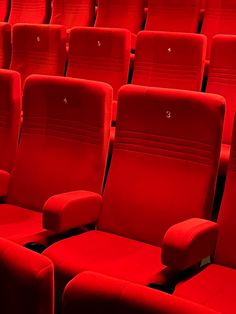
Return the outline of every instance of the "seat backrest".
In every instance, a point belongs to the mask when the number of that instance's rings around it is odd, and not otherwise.
[[[148,30],[166,31],[185,32],[197,32],[200,14],[200,0],[149,0],[148,5],[148,11],[145,29]]]
[[[8,22],[11,24],[22,23],[30,23],[34,24],[47,23],[49,19],[49,17],[51,2],[48,0],[11,0],[11,7],[10,14]]]
[[[68,60],[67,76],[94,80],[103,81],[109,84],[113,87],[114,99],[117,99],[117,94],[119,89],[122,85],[127,84],[128,78],[130,58],[131,39],[131,35],[129,31],[124,29],[96,28],[81,28],[73,28],[70,34],[70,46]]]
[[[20,128],[21,112],[21,92],[20,77],[18,73],[16,72],[1,69],[0,72],[0,153],[0,169],[6,171],[11,172],[15,160]]]
[[[235,219],[236,219],[235,200],[236,176],[236,119],[234,119],[234,124],[232,140],[230,158],[228,166],[225,187],[221,206],[218,219],[219,228],[220,230],[217,243],[214,261],[216,263],[236,269],[236,256],[234,248],[236,240]]]
[[[216,312],[203,306],[197,304],[169,294],[143,286],[129,282],[106,276],[101,274],[90,272],[83,272],[73,279],[65,288],[63,302],[63,314],[73,314],[77,313],[84,314],[111,314],[123,314],[127,313],[132,314],[200,314],[216,314]]]
[[[0,0],[0,22],[2,22],[7,21],[9,13],[10,7],[10,0]]]
[[[97,27],[125,28],[131,31],[131,33],[137,34],[142,28],[142,24],[144,19],[144,0],[98,0],[98,4],[97,15],[95,23],[96,28]]]
[[[210,217],[211,210],[219,159],[224,111],[224,98],[220,96],[180,90],[164,89],[127,85],[121,89],[118,99],[118,108],[116,134],[111,165],[104,193],[103,209],[98,224],[99,229],[160,246],[166,230],[172,225],[189,218],[196,217]]]
[[[21,74],[22,82],[22,88],[27,77],[32,74],[64,75],[65,64],[66,60],[66,31],[63,26],[55,25],[41,25],[21,24],[13,25],[12,36],[12,57],[10,67],[13,70],[17,71]]]
[[[205,63],[206,41],[206,37],[198,34],[193,34],[166,32],[145,31],[139,33],[137,37],[136,53],[135,56],[133,77],[132,82],[133,84],[149,86],[193,90],[200,91],[201,89]]]
[[[210,54],[212,39],[216,34],[236,34],[236,2],[233,0],[207,0],[206,3],[205,15],[204,18],[201,32],[207,36],[207,59],[210,59]]]
[[[52,0],[52,11],[50,23],[53,24],[58,24],[66,26],[66,28],[71,28],[77,26],[92,26],[94,22],[95,16],[95,0]]]
[[[7,199],[9,203],[40,211],[46,200],[55,194],[78,190],[87,190],[101,193],[107,156],[111,119],[112,88],[104,83],[60,77],[40,76],[36,75],[26,80],[23,99],[23,109],[24,115],[21,138],[16,161],[11,180]]]
[[[7,314],[13,313],[26,314],[38,314],[42,313],[47,314],[54,314],[54,282],[53,265],[51,261],[44,256],[29,250],[21,246],[7,240],[0,238],[0,272],[1,280],[0,284],[1,302],[1,312]]]
[[[208,78],[207,87],[206,91],[212,93],[218,94],[224,96],[226,100],[226,106],[225,119],[223,133],[223,143],[227,144],[231,144],[232,131],[233,129],[234,116],[236,109],[236,95],[235,91],[236,81],[236,35],[218,35],[213,38],[212,45],[210,62],[208,74]]]
[[[9,68],[11,57],[11,28],[10,24],[6,23],[0,22],[0,68]]]

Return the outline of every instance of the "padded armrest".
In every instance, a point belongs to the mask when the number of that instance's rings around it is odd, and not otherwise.
[[[96,193],[87,191],[81,191],[77,191],[59,194],[52,197],[48,199],[44,205],[43,212],[43,227],[49,230],[57,232],[61,232],[78,227],[84,225],[94,223],[97,221],[102,203],[102,196]]]
[[[6,171],[2,170],[0,170],[0,197],[6,196],[8,192],[8,188],[11,176],[11,174]]]
[[[164,237],[162,247],[162,263],[167,266],[168,266],[177,270],[183,270],[194,265],[202,260],[212,254],[214,249],[217,238],[218,232],[218,226],[216,223],[206,220],[197,218],[193,218],[182,222],[175,225],[169,228]]]

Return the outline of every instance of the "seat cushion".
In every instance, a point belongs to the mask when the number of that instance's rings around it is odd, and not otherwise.
[[[0,237],[6,238],[22,245],[29,242],[36,242],[44,244],[46,238],[50,233],[42,228],[42,213],[26,209],[17,206],[6,204],[0,204]]]
[[[50,258],[54,262],[57,288],[62,290],[66,283],[80,272],[90,270],[114,277],[145,285],[153,281],[156,276],[164,267],[161,263],[160,257],[161,249],[157,247],[134,240],[101,231],[92,231],[57,242],[43,252],[43,254]]]
[[[212,264],[196,275],[182,283],[178,285],[175,291],[175,295],[195,302],[213,309],[222,313],[232,314],[236,312],[235,284],[236,280],[236,270],[218,265]]]

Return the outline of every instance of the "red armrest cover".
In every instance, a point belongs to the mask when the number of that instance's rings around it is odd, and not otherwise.
[[[5,196],[7,195],[9,183],[11,177],[10,173],[6,172],[8,171],[0,170],[0,197]]]
[[[102,202],[102,196],[96,193],[87,191],[75,191],[73,192],[64,193],[53,196],[47,200],[44,206],[43,211],[43,227],[49,230],[57,232],[61,232],[81,226],[88,224],[95,223],[97,220],[99,215]]]
[[[168,266],[177,270],[183,270],[194,265],[199,262],[204,258],[207,257],[213,253],[218,233],[218,226],[216,223],[202,219],[197,218],[193,218],[182,222],[175,225],[169,228],[164,237],[162,247],[162,263],[167,266]]]

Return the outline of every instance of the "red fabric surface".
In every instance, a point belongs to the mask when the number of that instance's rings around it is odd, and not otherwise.
[[[11,57],[11,28],[10,24],[6,23],[1,23],[0,21],[0,39],[1,37],[0,46],[0,68],[9,68]]]
[[[50,6],[50,1],[46,0],[34,0],[32,3],[32,0],[11,0],[11,9],[10,13],[9,20],[8,20],[10,24],[21,23],[29,23],[36,24],[47,23],[49,15],[51,4]]]
[[[7,20],[9,12],[10,6],[10,0],[4,0],[0,1],[0,22],[3,22]]]
[[[167,32],[144,31],[139,33],[137,37],[136,51],[134,63],[134,70],[132,82],[134,84],[149,86],[181,89],[201,91],[201,89],[205,63],[206,41],[206,37],[198,34],[191,34]],[[191,51],[191,53],[186,53],[186,51]]]
[[[230,151],[231,145],[226,144],[222,144],[221,147],[220,160],[219,171],[219,175],[224,176],[226,175],[228,166],[229,159],[230,155]]]
[[[66,28],[71,28],[77,26],[92,26],[94,22],[95,14],[95,5],[94,0],[52,0],[52,9],[50,23],[53,24],[58,24],[66,26]]]
[[[149,0],[148,5],[148,12],[145,29],[147,30],[164,31],[185,32],[189,32],[193,33],[198,31],[198,27],[200,12],[200,0]]]
[[[21,116],[21,89],[20,78],[19,74],[13,71],[5,70],[0,69],[0,169],[6,171],[11,172],[13,165],[15,160],[20,128]]]
[[[165,293],[128,282],[90,272],[84,272],[72,280],[67,286],[64,293],[63,308],[63,314],[72,314],[76,313],[87,314],[106,314],[110,313],[117,314],[187,314],[212,314],[216,312],[201,306],[174,296],[169,295]]]
[[[9,172],[2,170],[0,170],[0,197],[3,197],[7,195],[8,191],[9,184],[11,176]]]
[[[64,70],[66,58],[66,31],[63,26],[55,25],[40,25],[22,24],[13,25],[12,36],[12,56],[10,68],[13,70],[17,71],[21,74],[22,82],[22,87],[23,87],[26,79],[29,75],[34,74],[57,75],[64,75]],[[23,40],[24,44],[21,44]]]
[[[169,228],[164,237],[162,245],[162,263],[165,265],[178,270],[183,270],[188,268],[196,264],[205,258],[211,255],[214,251],[218,233],[218,226],[216,223],[202,219],[193,218],[175,225]]]
[[[5,314],[11,314],[15,313],[22,314],[42,314],[40,313],[49,314],[54,314],[53,295],[53,266],[50,260],[47,258],[4,239],[0,239],[0,273],[1,279],[0,283],[1,305],[1,312]]]

